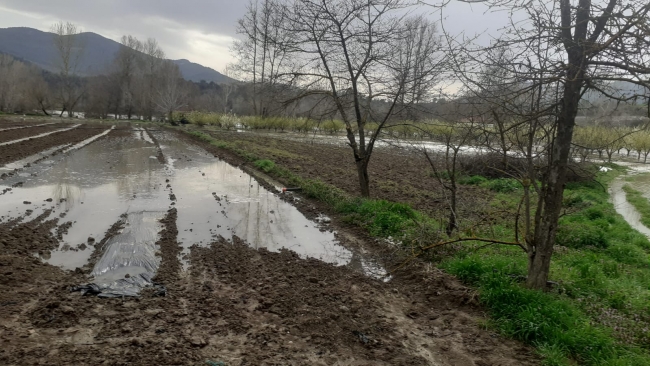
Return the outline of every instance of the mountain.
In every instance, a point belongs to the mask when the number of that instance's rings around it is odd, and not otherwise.
[[[20,27],[13,28],[0,28],[0,53],[9,54],[16,58],[30,63],[52,72],[57,72],[54,62],[57,56],[53,41],[54,34],[30,28]],[[85,32],[80,34],[80,39],[85,48],[77,71],[79,75],[90,76],[102,74],[111,63],[119,49],[123,46],[119,43],[95,33]],[[187,80],[197,82],[204,80],[208,82],[227,83],[235,81],[211,68],[183,59],[171,61],[178,65],[183,77]]]

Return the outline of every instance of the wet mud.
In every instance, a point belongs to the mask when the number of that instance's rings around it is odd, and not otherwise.
[[[278,137],[246,132],[241,133],[217,130],[206,132],[221,140],[226,141],[263,159],[269,159],[306,179],[317,179],[339,188],[353,196],[359,196],[359,190],[357,172],[350,148],[344,144],[330,144],[317,137],[313,141],[309,138],[297,140],[286,137]],[[447,203],[444,191],[431,175],[431,167],[421,152],[386,146],[374,150],[369,168],[371,196],[375,198],[407,203],[416,209],[427,213],[432,216],[447,215]],[[476,205],[488,205],[489,198],[483,191],[479,191],[476,186],[460,185],[458,208],[464,217],[473,217],[477,214]],[[225,151],[219,150],[218,155],[229,156]],[[472,200],[463,200],[462,197],[472,197]],[[196,138],[195,143],[202,143]]]
[[[34,364],[191,365],[223,362],[228,365],[513,365],[540,364],[532,350],[483,329],[484,318],[473,293],[442,272],[416,263],[387,283],[367,275],[369,251],[382,249],[345,228],[336,217],[316,222],[322,216],[318,204],[300,199],[298,209],[273,191],[273,187],[249,177],[225,151],[206,151],[175,133],[121,128],[78,150],[47,158],[0,182],[0,189],[13,188],[0,197],[0,276],[8,280],[0,282],[0,364],[13,365]],[[69,291],[73,286],[94,281],[108,283],[146,273],[154,275],[152,281],[165,286],[164,294],[148,286],[137,289],[137,297],[101,298]]]

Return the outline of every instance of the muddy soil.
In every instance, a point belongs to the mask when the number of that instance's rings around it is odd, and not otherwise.
[[[22,120],[22,117],[0,117],[0,129],[12,128],[17,127],[33,126],[48,123],[54,123],[65,122],[58,120],[39,119],[29,120]]]
[[[339,188],[354,196],[359,195],[358,176],[350,148],[344,145],[336,145],[328,143],[318,143],[318,136],[314,140],[296,141],[291,139],[246,132],[242,133],[217,130],[208,132],[216,138],[233,143],[264,159],[269,159],[305,178],[321,180]],[[371,196],[376,198],[408,203],[417,209],[433,216],[446,215],[447,207],[444,192],[431,174],[431,168],[423,154],[390,147],[375,148],[369,169]],[[459,211],[466,213],[460,217],[474,216],[477,207],[487,203],[491,194],[475,186],[459,186]],[[471,196],[471,200],[463,199]]]
[[[0,166],[21,159],[22,159],[44,150],[50,149],[54,147],[78,143],[99,133],[103,130],[110,128],[105,126],[90,126],[91,128],[80,126],[80,127],[67,131],[46,136],[41,138],[37,138],[23,141],[9,145],[0,146]]]
[[[340,266],[302,257],[289,250],[272,251],[257,249],[235,236],[231,238],[213,237],[211,242],[192,246],[187,254],[188,266],[186,271],[179,257],[187,244],[180,241],[178,224],[187,225],[180,219],[186,189],[194,189],[177,179],[184,177],[178,166],[174,177],[156,173],[162,164],[193,164],[190,158],[184,159],[168,145],[174,141],[158,134],[155,144],[159,149],[150,148],[152,187],[166,185],[178,195],[178,206],[170,199],[169,208],[158,221],[157,254],[161,261],[154,280],[166,287],[166,295],[145,289],[138,298],[100,298],[69,291],[72,286],[87,282],[90,267],[107,249],[108,243],[123,231],[124,221],[107,222],[105,233],[88,242],[89,264],[75,270],[67,270],[44,263],[36,255],[46,256],[61,245],[57,232],[69,229],[66,217],[53,216],[48,201],[37,218],[29,205],[22,208],[23,214],[0,221],[0,365],[97,364],[122,365],[202,365],[209,361],[235,365],[535,365],[540,363],[530,348],[498,336],[484,328],[485,317],[472,292],[444,273],[417,262],[387,282],[364,275],[359,268],[367,265],[360,256],[353,257],[350,264]],[[348,231],[335,216],[329,229],[336,228],[342,243],[355,252],[361,247],[382,249],[354,231]],[[110,133],[104,142],[133,139],[133,131],[119,130]],[[318,212],[318,205],[302,199],[302,210],[312,209],[311,216]],[[214,153],[235,162],[237,157],[215,149]],[[72,154],[85,154],[95,150],[82,148]],[[109,167],[116,164],[102,155]],[[175,156],[161,156],[166,150]],[[216,202],[215,196],[206,202]]]
[[[70,127],[70,125],[66,124],[50,124],[52,125],[33,127],[21,128],[8,130],[4,131],[0,131],[0,143],[12,141],[38,135],[41,134],[58,130],[59,129]]]
[[[336,267],[314,259],[306,260],[289,251],[277,253],[253,249],[236,239],[232,243],[219,238],[210,247],[193,247],[189,272],[181,273],[176,263],[173,214],[171,210],[163,221],[168,235],[162,235],[160,243],[164,257],[159,280],[164,280],[169,294],[165,297],[156,297],[146,292],[138,299],[102,299],[69,292],[68,287],[82,279],[80,274],[43,264],[34,258],[18,254],[2,255],[3,275],[7,279],[0,294],[2,320],[0,362],[7,365],[60,364],[130,364],[199,365],[208,360],[234,365],[532,365],[538,362],[530,349],[481,329],[480,319],[473,315],[472,294],[456,282],[444,276],[436,278],[435,273],[419,273],[387,284],[364,276],[345,267]],[[9,240],[8,247],[21,246],[17,241]],[[43,234],[46,230],[39,226],[33,231]],[[0,233],[4,237],[10,237],[11,231]]]

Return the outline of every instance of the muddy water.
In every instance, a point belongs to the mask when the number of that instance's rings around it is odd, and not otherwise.
[[[279,195],[268,191],[249,175],[241,170],[215,158],[199,148],[174,140],[167,134],[156,135],[167,161],[176,207],[178,211],[177,225],[179,232],[179,240],[186,250],[193,244],[206,245],[219,235],[228,238],[237,235],[256,248],[266,248],[270,250],[290,249],[301,255],[320,259],[331,263],[344,264],[348,263],[352,255],[349,251],[337,244],[333,233],[320,230],[318,224],[307,219],[293,206],[281,199]]]
[[[229,239],[235,234],[257,248],[265,247],[271,250],[290,248],[299,254],[338,264],[347,264],[353,255],[335,241],[334,234],[319,228],[317,224],[305,218],[297,209],[262,187],[246,173],[215,158],[199,148],[177,140],[165,133],[155,132],[155,137],[161,144],[158,148],[147,131],[135,128],[133,133],[122,137],[110,135],[86,146],[82,144],[67,153],[48,158],[32,166],[25,165],[21,173],[0,183],[0,191],[18,183],[23,183],[0,197],[0,216],[5,221],[31,213],[23,219],[27,221],[50,209],[49,219],[60,218],[59,224],[70,223],[55,230],[62,240],[57,251],[39,254],[48,263],[70,269],[83,266],[88,263],[95,244],[101,241],[111,226],[120,222],[123,228],[108,240],[104,252],[92,270],[93,281],[108,293],[136,295],[143,283],[134,281],[125,284],[124,277],[151,279],[160,264],[156,243],[161,227],[159,221],[171,206],[178,209],[179,240],[187,251],[192,244],[207,245],[219,235]],[[159,148],[163,151],[164,161],[158,161]]]
[[[619,178],[613,181],[609,189],[611,198],[616,210],[632,227],[646,236],[650,237],[650,229],[641,223],[641,215],[626,199],[626,194],[622,187],[626,184],[630,184]],[[650,191],[650,186],[646,186],[646,190],[642,191],[647,196]],[[634,187],[636,189],[640,188]]]
[[[36,216],[46,209],[53,209],[50,218],[60,218],[60,223],[71,222],[72,226],[62,234],[63,243],[59,249],[47,255],[49,263],[71,269],[83,266],[88,260],[92,251],[90,245],[101,240],[106,232],[122,215],[137,212],[158,212],[159,217],[163,216],[169,205],[168,195],[164,190],[164,166],[151,156],[157,152],[155,145],[130,138],[110,138],[104,139],[64,155],[47,160],[22,171],[20,175],[2,183],[9,185],[19,181],[23,182],[23,186],[15,188],[9,193],[0,198],[0,212],[5,212],[12,216],[20,216],[26,208],[34,211],[31,217]]]

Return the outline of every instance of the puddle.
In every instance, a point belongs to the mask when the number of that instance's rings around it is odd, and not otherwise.
[[[119,295],[136,295],[143,286],[149,284],[160,263],[156,245],[161,227],[159,221],[171,206],[177,208],[178,239],[186,253],[193,244],[206,246],[219,235],[229,239],[236,235],[254,247],[276,251],[286,247],[305,257],[310,257],[340,265],[350,264],[354,254],[336,242],[333,232],[326,230],[330,219],[324,216],[318,218],[318,223],[309,220],[278,195],[265,189],[244,171],[217,159],[200,148],[178,140],[163,132],[154,132],[138,129],[126,137],[109,137],[87,145],[111,131],[104,131],[90,139],[68,149],[69,153],[54,156],[30,167],[24,162],[19,163],[24,167],[19,176],[13,176],[0,183],[0,190],[22,181],[22,185],[0,196],[0,213],[6,220],[24,215],[27,210],[33,211],[25,220],[30,220],[47,210],[52,210],[48,219],[60,218],[59,226],[69,221],[72,225],[60,233],[62,241],[58,249],[40,256],[47,263],[69,269],[85,266],[94,250],[93,244],[100,242],[109,228],[118,221],[125,220],[126,224],[122,231],[108,240],[106,249],[92,271],[93,281],[105,293]],[[381,272],[380,268],[358,257],[354,266],[365,272]],[[149,133],[159,141],[166,160],[164,164],[154,158],[159,151]],[[190,264],[182,260],[185,268]]]
[[[295,207],[281,199],[279,195],[268,191],[249,175],[242,170],[217,159],[199,148],[173,140],[163,134],[156,135],[164,155],[168,161],[169,177],[178,213],[177,226],[179,231],[178,240],[184,247],[184,253],[188,253],[190,245],[197,244],[207,246],[215,237],[222,236],[228,239],[235,235],[241,238],[255,248],[265,248],[274,251],[284,248],[290,249],[304,257],[310,257],[341,265],[348,264],[353,254],[337,243],[333,233],[326,230],[321,231],[320,225],[307,219]],[[186,269],[188,262],[183,260]]]
[[[641,223],[641,215],[626,199],[626,194],[622,188],[625,184],[632,184],[624,181],[622,178],[618,178],[611,183],[609,190],[611,199],[617,213],[619,213],[631,227],[650,238],[650,229]],[[650,186],[647,181],[645,184],[646,189],[641,188],[643,193],[647,198],[650,193]],[[633,185],[634,189],[639,189],[640,187]]]
[[[120,219],[120,214],[138,212],[159,212],[161,218],[169,207],[168,193],[164,189],[164,166],[157,161],[149,158],[155,151],[155,147],[134,139],[126,139],[108,138],[66,154],[56,156],[25,169],[20,176],[4,180],[1,185],[10,186],[17,182],[23,182],[22,187],[14,188],[0,199],[0,215],[15,217],[22,215],[28,209],[33,210],[30,218],[36,217],[48,208],[53,210],[49,218],[60,218],[59,224],[72,222],[66,233],[62,233],[62,243],[58,250],[52,251],[48,263],[70,269],[83,266],[91,255],[93,248],[80,249],[81,244],[87,245],[89,237],[99,242],[110,227]]]

